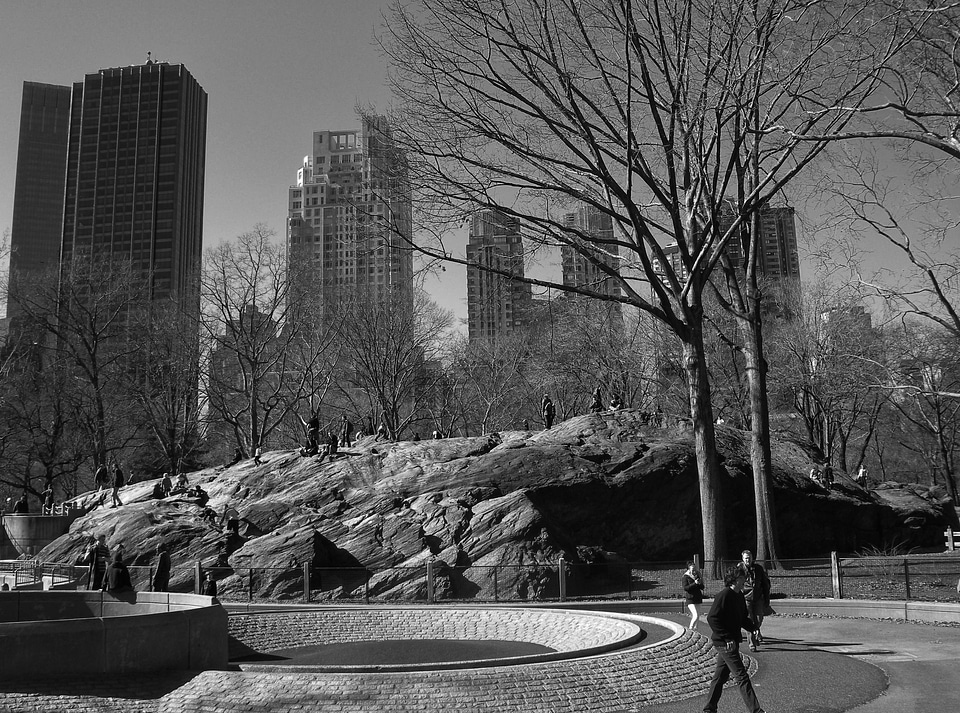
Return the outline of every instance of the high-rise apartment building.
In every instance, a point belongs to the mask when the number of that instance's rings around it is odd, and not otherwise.
[[[795,210],[791,207],[763,207],[760,212],[760,252],[757,270],[757,275],[777,280],[800,280],[800,266],[795,219]],[[735,268],[743,268],[744,264],[743,244],[735,237],[727,243],[726,252]],[[664,247],[665,255],[678,275],[685,276],[685,271],[680,261],[679,248],[675,242]],[[728,230],[733,220],[732,216],[722,215],[720,225],[722,231]]]
[[[8,318],[19,314],[16,298],[19,277],[57,267],[60,255],[65,171],[70,110],[71,87],[25,82],[23,88],[16,178],[10,242],[10,292],[7,305]]]
[[[467,277],[468,334],[470,340],[489,339],[521,328],[526,325],[532,297],[531,285],[512,278],[524,276],[523,242],[517,220],[495,210],[481,210],[472,217],[466,249]]]
[[[598,295],[620,298],[621,294],[620,285],[606,274],[597,263],[601,263],[616,271],[619,270],[618,248],[614,241],[612,218],[594,207],[585,205],[566,215],[564,220],[565,226],[596,241],[578,240],[580,248],[570,245],[562,245],[561,250],[562,278],[564,286],[582,288]]]
[[[190,307],[198,304],[197,278],[201,254],[207,110],[207,94],[183,65],[149,61],[142,65],[105,69],[89,74],[73,85],[62,224],[61,269],[66,271],[76,258],[116,256],[129,259],[134,270],[148,278],[152,298],[174,296]]]
[[[305,158],[297,176],[297,183],[288,189],[287,250],[292,272],[309,270],[321,293],[323,310],[335,310],[337,305],[359,298],[382,299],[389,294],[412,304],[413,285],[412,230],[412,209],[404,156],[394,146],[389,125],[382,117],[363,118],[360,129],[315,131],[313,135],[313,152]]]

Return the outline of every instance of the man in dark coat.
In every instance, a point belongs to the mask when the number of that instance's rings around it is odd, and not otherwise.
[[[122,554],[118,551],[113,555],[113,560],[107,568],[102,585],[102,590],[114,593],[119,593],[133,589],[128,569],[122,559]]]
[[[110,556],[110,551],[106,543],[106,536],[101,534],[97,538],[88,550],[85,560],[89,568],[88,588],[92,590],[97,590],[101,589]]]
[[[164,592],[168,591],[169,581],[171,569],[171,559],[166,547],[163,543],[157,546],[157,561],[151,584],[152,591],[157,592]]]
[[[541,415],[546,429],[550,429],[552,427],[555,416],[555,408],[553,402],[547,394],[544,394],[541,404]]]
[[[748,617],[746,603],[740,589],[741,576],[739,571],[735,568],[727,572],[724,578],[724,588],[715,598],[706,619],[711,629],[711,640],[717,655],[716,665],[709,689],[708,699],[703,708],[704,713],[717,713],[717,707],[724,685],[732,675],[747,709],[751,713],[764,713],[756,695],[739,651],[739,647],[742,640],[741,630],[754,631],[754,625]]]

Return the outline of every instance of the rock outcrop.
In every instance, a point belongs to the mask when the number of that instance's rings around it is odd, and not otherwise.
[[[199,561],[211,567],[225,543],[227,562],[221,561],[221,591],[252,584],[232,575],[233,568],[262,568],[253,586],[259,596],[280,596],[298,591],[303,563],[311,566],[318,597],[335,597],[364,590],[385,598],[424,595],[426,562],[436,563],[438,596],[534,595],[553,585],[550,567],[562,555],[571,563],[615,564],[632,561],[678,561],[700,549],[701,536],[696,466],[691,433],[683,427],[659,428],[640,412],[625,410],[573,418],[543,432],[508,432],[482,437],[392,443],[367,436],[332,461],[285,452],[268,452],[259,467],[251,460],[190,474],[191,485],[200,484],[211,496],[209,505],[219,512],[230,502],[243,516],[240,537],[228,537],[200,517],[201,509],[190,497],[150,498],[153,481],[129,485],[122,490],[123,508],[94,508],[40,554],[45,561],[76,561],[94,533],[105,533],[111,546],[123,545],[128,564],[148,565],[159,542],[168,546],[176,563]],[[865,490],[841,473],[830,490],[809,480],[811,457],[799,444],[774,442],[774,502],[783,558],[807,557],[904,543],[915,546],[937,545],[948,516],[942,505],[922,500],[911,507]],[[717,441],[726,476],[722,485],[727,539],[733,553],[755,541],[748,433],[720,426]],[[173,589],[192,587],[192,573],[179,569],[172,581]],[[95,503],[92,492],[79,499],[86,508]]]

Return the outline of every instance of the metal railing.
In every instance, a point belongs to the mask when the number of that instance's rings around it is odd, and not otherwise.
[[[197,593],[208,571],[216,583],[220,600],[231,602],[301,602],[420,603],[443,601],[507,602],[639,599],[682,599],[681,581],[685,562],[631,563],[625,562],[569,563],[562,560],[538,564],[454,567],[437,560],[418,567],[348,567],[330,568],[301,565],[282,568],[216,566],[202,561],[172,568],[169,591]],[[773,598],[832,598],[937,601],[956,601],[960,564],[959,556],[839,557],[780,561],[777,568],[767,567]],[[0,571],[15,572],[17,586],[43,579],[46,585],[71,583],[81,589],[88,586],[87,567],[19,560],[15,562],[0,562]],[[150,591],[153,569],[149,566],[129,566],[133,587],[139,591]],[[709,598],[722,589],[722,581],[712,576],[712,563],[704,563],[705,593]],[[722,562],[718,572],[737,562]]]

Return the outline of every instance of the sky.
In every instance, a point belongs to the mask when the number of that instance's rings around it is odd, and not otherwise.
[[[11,227],[23,81],[33,81],[67,86],[102,68],[142,64],[150,51],[155,60],[185,65],[208,94],[208,114],[203,245],[209,247],[247,231],[262,222],[283,238],[288,192],[305,155],[311,152],[313,131],[359,127],[356,104],[387,108],[390,96],[385,84],[386,64],[373,38],[388,0],[102,0],[0,0],[0,235]],[[464,270],[450,266],[428,285],[434,299],[463,319],[466,315]]]
[[[209,96],[205,192],[204,245],[209,247],[247,231],[263,222],[283,239],[288,189],[311,146],[313,131],[357,127],[356,104],[386,109],[391,97],[385,85],[386,65],[374,38],[390,0],[0,0],[0,235],[11,228],[22,86],[24,80],[69,86],[101,68],[142,64],[150,51],[155,60],[184,64]],[[433,299],[462,319],[466,317],[465,270],[451,264],[425,284]],[[893,258],[882,248],[871,260],[877,268]],[[556,265],[539,265],[533,272],[560,272]],[[806,258],[801,270],[808,277],[816,271]],[[799,228],[803,240],[804,216],[801,207]]]

